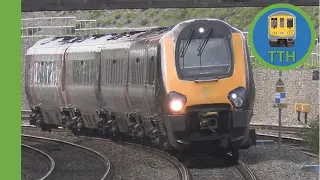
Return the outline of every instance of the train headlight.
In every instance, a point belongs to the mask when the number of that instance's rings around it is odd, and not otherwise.
[[[200,27],[199,30],[200,35],[201,34],[205,31],[204,28]]]
[[[176,112],[181,110],[183,106],[182,102],[179,100],[174,100],[170,102],[170,106],[171,110],[175,111]]]
[[[233,102],[236,108],[239,108],[243,106],[243,100],[239,97],[235,98],[235,100]]]
[[[186,103],[187,102],[187,98],[182,94],[181,94],[173,91],[168,94],[169,100],[169,104],[170,108],[173,112],[177,112],[181,110]]]
[[[242,87],[239,87],[233,90],[228,94],[228,98],[231,103],[232,103],[235,108],[241,108],[244,104],[244,102],[246,98],[246,89]]]

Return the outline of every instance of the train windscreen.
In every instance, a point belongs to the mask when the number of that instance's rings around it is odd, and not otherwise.
[[[288,18],[287,21],[287,27],[289,28],[293,28],[293,18]]]
[[[203,39],[191,39],[189,44],[183,56],[179,56],[179,68],[181,72],[187,76],[206,74],[211,75],[209,74],[213,74],[216,76],[222,76],[228,74],[231,68],[231,52],[229,49],[227,42],[224,38],[208,38],[206,44],[201,46]],[[187,40],[181,40],[180,43],[179,50],[182,51],[182,49],[187,42]]]
[[[271,18],[271,26],[272,28],[276,28],[277,26],[277,18]]]
[[[284,28],[284,18],[280,18],[280,28]]]

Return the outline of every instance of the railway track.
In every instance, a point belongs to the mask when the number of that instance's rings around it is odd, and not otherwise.
[[[48,175],[45,179],[74,179],[78,180],[85,179],[92,179],[92,178],[104,180],[108,180],[113,178],[113,168],[111,162],[103,155],[98,152],[82,146],[68,142],[55,139],[26,135],[22,134],[22,143],[34,148],[39,149],[44,152],[53,158],[55,162],[55,167]],[[83,169],[87,169],[84,173]]]
[[[290,126],[283,126],[282,125],[281,130],[285,133],[291,134],[302,133],[310,129],[311,128],[305,127],[300,127],[294,126],[296,127]],[[279,130],[279,126],[273,125],[257,124],[252,124],[249,126],[256,129],[267,130],[272,130],[277,131]]]
[[[155,155],[160,157],[169,162],[176,168],[179,174],[179,179],[182,180],[192,180],[192,176],[187,167],[177,159],[177,158],[170,154],[166,152],[153,148],[144,146],[139,144],[128,142],[123,142],[122,141],[123,145],[128,146],[135,149],[144,151]],[[257,179],[254,174],[246,164],[239,160],[235,163],[234,167],[239,173],[242,177],[243,179],[248,180],[255,180]],[[112,141],[109,139],[99,138],[95,137],[90,137],[91,139],[99,141]],[[53,132],[65,132],[68,130],[60,129],[54,129]],[[28,126],[23,126],[23,128],[34,129],[36,128]],[[233,156],[230,154],[227,155],[231,158]],[[209,158],[211,157],[207,157],[205,158]]]
[[[147,147],[136,144],[130,143],[126,144],[135,148],[142,149],[155,154],[169,161],[178,169],[179,169],[180,179],[183,179],[183,175],[185,179],[191,179],[191,177],[187,177],[189,173],[187,169],[180,164],[179,166],[180,162],[168,157],[168,156],[162,153],[165,153],[156,149],[148,149]],[[254,174],[243,162],[239,161],[238,161],[236,165],[234,166],[241,175],[245,180],[253,179],[257,179]],[[283,126],[281,130],[285,133],[292,134],[302,133],[304,131],[308,130],[308,128],[302,127],[293,127]],[[300,145],[303,141],[302,139],[298,138],[289,137],[283,136],[282,138],[282,142],[285,143],[296,145]],[[278,126],[272,125],[252,124],[251,127],[256,129],[271,130],[276,131],[280,128]],[[255,133],[257,134],[257,139],[264,140],[272,140],[277,141],[279,137],[276,135],[259,133]],[[66,130],[60,129],[56,129],[53,131],[64,131]],[[94,138],[97,140],[109,140],[107,139],[102,139]],[[24,120],[29,119],[31,119],[26,116],[25,116]],[[26,110],[23,114],[27,114]]]
[[[182,180],[192,180],[192,176],[185,165],[182,163],[175,157],[165,152],[158,149],[153,148],[149,147],[134,143],[128,142],[120,142],[124,144],[123,145],[131,147],[135,149],[150,153],[162,158],[163,159],[171,163],[176,169],[179,174],[179,179]],[[111,141],[110,139],[106,139],[94,137],[91,137],[92,139],[100,141]]]
[[[22,148],[22,151],[32,156],[31,157],[33,160],[35,156],[39,157],[46,163],[48,167],[48,171],[43,175],[44,176],[40,175],[42,177],[35,177],[33,178],[43,180],[47,178],[48,178],[53,171],[55,167],[55,162],[51,156],[44,152],[40,150],[24,144],[21,144]],[[35,167],[37,168],[36,172],[32,172],[28,174],[30,174],[32,173],[41,174],[41,170],[39,167]],[[27,164],[22,164],[22,170],[24,170],[29,169]],[[32,170],[34,169],[30,169],[30,171]],[[29,173],[25,173],[27,174]]]
[[[242,161],[238,160],[237,163],[237,165],[235,165],[236,170],[240,173],[243,178],[243,179],[248,180],[257,180],[257,178],[250,168],[244,163]]]

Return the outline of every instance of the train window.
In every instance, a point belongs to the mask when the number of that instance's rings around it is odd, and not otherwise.
[[[271,26],[272,28],[276,28],[277,26],[277,18],[271,18]]]
[[[135,61],[137,63],[132,63],[131,66],[132,66],[131,69],[132,70],[131,73],[132,73],[131,76],[132,80],[131,83],[134,84],[143,84],[143,83],[144,67],[143,69],[144,61],[146,60],[137,58]]]
[[[287,27],[289,28],[293,28],[293,18],[288,18],[287,21]]]
[[[93,60],[84,60],[80,61],[78,60],[74,60],[73,62],[72,60],[73,84],[78,85],[88,86],[93,85],[93,84],[95,77],[95,61]]]
[[[57,79],[57,69],[56,62],[48,61],[44,61],[40,62],[36,62],[35,65],[34,77],[35,79],[35,84],[40,85],[56,85]]]
[[[280,18],[280,28],[284,28],[284,18]]]
[[[224,75],[228,74],[231,68],[231,52],[228,47],[227,42],[224,38],[209,38],[209,39],[203,50],[202,55],[201,53],[200,57],[197,50],[202,40],[203,39],[192,39],[183,57],[179,56],[179,67],[182,73],[188,76],[192,76],[202,74],[207,74]],[[179,49],[181,50],[186,40],[181,40]]]
[[[123,77],[124,77],[122,69],[123,69],[124,60],[120,60],[113,59],[115,60],[106,61],[106,84],[113,85],[119,85],[123,84]]]

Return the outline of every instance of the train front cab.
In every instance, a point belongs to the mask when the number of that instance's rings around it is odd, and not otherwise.
[[[160,41],[161,49],[163,83],[167,94],[164,106],[167,115],[163,116],[171,146],[180,150],[189,150],[196,146],[198,152],[201,145],[205,146],[199,150],[211,151],[215,149],[234,150],[238,153],[239,148],[244,147],[249,139],[249,126],[253,113],[253,108],[255,96],[255,87],[245,39],[243,35],[240,31],[221,21],[217,20],[197,20],[195,21],[188,21],[177,25],[171,32],[166,34]]]
[[[278,12],[271,14],[268,19],[269,23],[268,28],[268,33],[269,43],[270,47],[284,47],[282,46],[289,47],[293,47],[295,43],[296,33],[296,19],[294,15],[290,13],[286,12]]]

